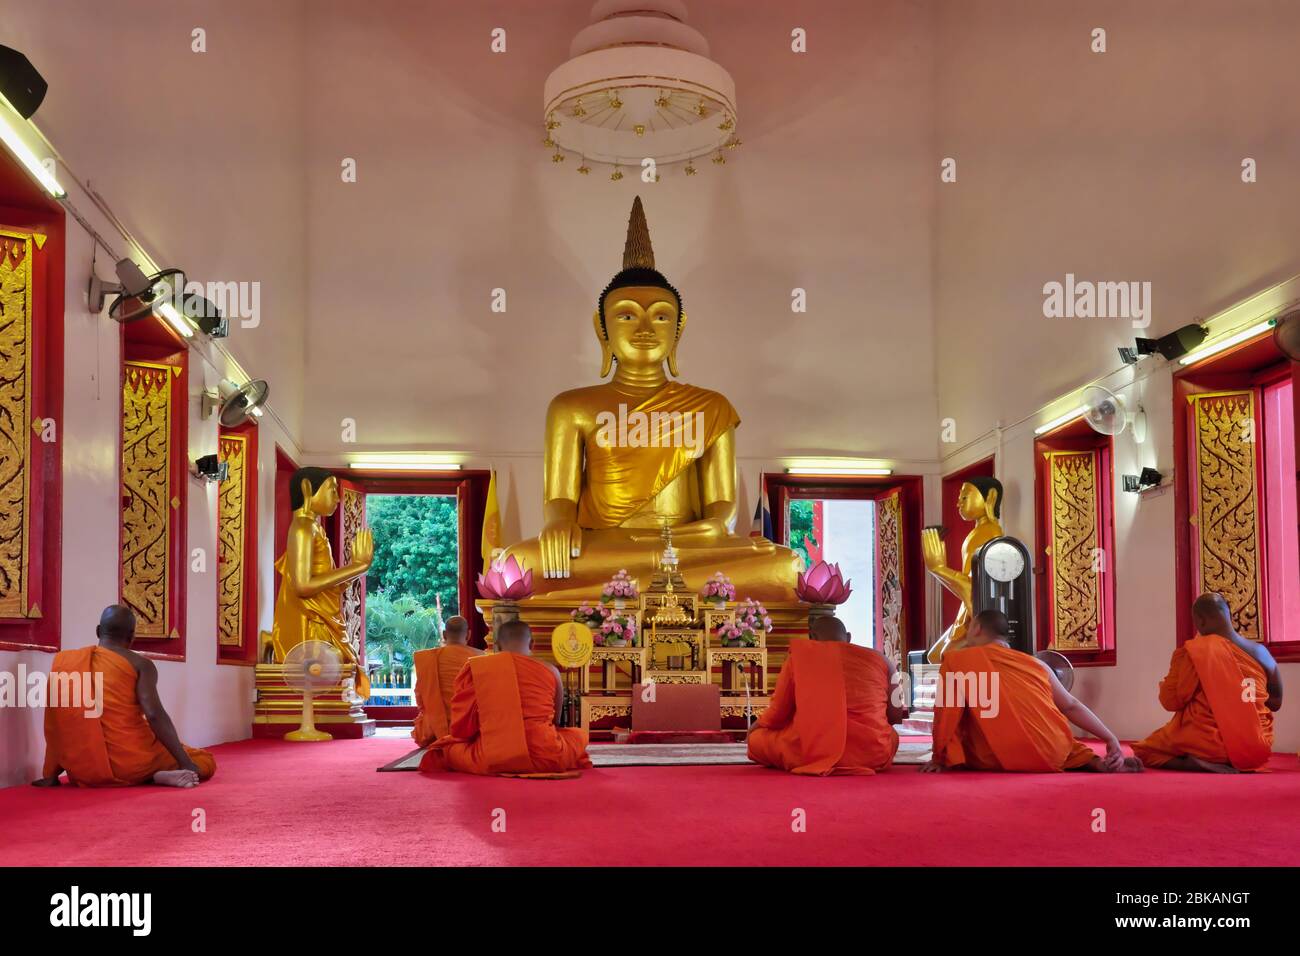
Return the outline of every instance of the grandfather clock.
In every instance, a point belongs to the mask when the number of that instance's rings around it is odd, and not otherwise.
[[[1011,626],[1010,646],[1031,655],[1035,653],[1033,602],[1032,565],[1028,550],[1020,540],[1009,536],[1002,536],[990,540],[979,549],[972,563],[972,609],[975,615],[985,610],[998,610],[1005,614]]]

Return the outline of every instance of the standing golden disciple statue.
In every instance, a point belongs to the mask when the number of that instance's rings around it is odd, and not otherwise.
[[[342,592],[344,585],[365,573],[373,561],[373,536],[368,528],[359,529],[353,547],[353,561],[345,567],[335,568],[329,539],[319,519],[333,515],[340,503],[337,478],[328,469],[307,467],[294,472],[290,484],[290,502],[293,514],[287,537],[285,551],[275,566],[282,576],[274,612],[274,621],[271,639],[276,663],[283,663],[289,650],[307,640],[325,641],[339,649],[343,664],[356,664],[355,689],[362,698],[369,697],[369,679],[358,659],[357,651],[348,640],[342,615]]]
[[[936,577],[945,588],[962,602],[954,621],[927,654],[928,663],[939,664],[946,651],[964,646],[967,629],[972,616],[972,585],[971,572],[974,556],[985,543],[1003,535],[1000,520],[1002,485],[996,478],[975,476],[961,485],[958,500],[958,512],[966,520],[976,524],[964,541],[962,547],[962,565],[960,571],[948,567],[946,551],[938,529],[928,527],[922,531],[922,549],[927,570]]]
[[[687,587],[697,590],[718,570],[725,570],[741,594],[763,601],[793,601],[798,559],[792,551],[761,538],[740,537],[732,532],[738,506],[735,446],[736,411],[722,394],[669,379],[678,375],[677,351],[687,320],[678,292],[657,270],[641,200],[636,197],[629,221],[622,268],[600,296],[592,324],[602,350],[602,380],[614,370],[610,381],[561,393],[550,402],[546,420],[544,475],[544,524],[539,537],[512,545],[506,552],[540,572],[537,595],[553,598],[589,597],[618,570],[648,565],[659,547],[663,525],[671,526]]]

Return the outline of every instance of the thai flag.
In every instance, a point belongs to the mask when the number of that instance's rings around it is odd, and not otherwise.
[[[773,535],[772,518],[767,490],[763,474],[760,472],[760,493],[753,519],[750,537],[762,537],[772,541]]]

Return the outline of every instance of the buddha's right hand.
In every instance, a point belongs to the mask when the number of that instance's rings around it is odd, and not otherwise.
[[[561,518],[546,522],[539,536],[539,550],[544,578],[566,578],[570,576],[570,568],[571,558],[581,555],[583,529],[575,521],[565,518]]]

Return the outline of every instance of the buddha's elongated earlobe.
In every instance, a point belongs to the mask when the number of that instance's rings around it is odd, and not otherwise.
[[[301,482],[301,488],[303,496],[303,509],[306,516],[314,519],[314,512],[312,508],[312,497],[313,493],[309,479],[303,479]]]
[[[600,375],[602,379],[609,374],[612,366],[613,355],[606,330],[602,321],[601,313],[598,308],[593,314],[593,326],[602,350],[602,357]]]
[[[683,335],[687,319],[686,313],[684,311],[680,313],[677,325],[676,339],[669,353],[667,360],[670,373],[674,378],[679,378],[679,373],[677,363],[677,348]]]
[[[996,509],[999,496],[995,488],[990,490],[985,497],[986,513],[987,518],[991,521],[996,521]]]

